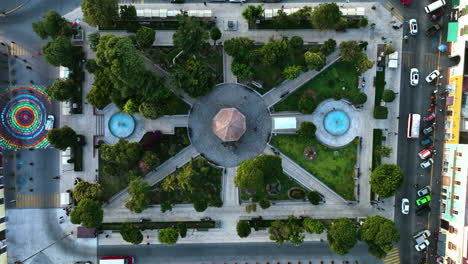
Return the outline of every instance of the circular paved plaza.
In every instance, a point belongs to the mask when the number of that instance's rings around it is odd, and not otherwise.
[[[253,158],[261,154],[265,148],[272,128],[272,122],[268,108],[261,97],[254,91],[240,84],[228,83],[217,85],[209,95],[199,98],[192,108],[189,120],[190,138],[193,145],[200,153],[213,162],[224,167],[235,167],[246,159]],[[245,132],[237,142],[224,142],[213,132],[212,127],[213,118],[222,108],[235,108],[245,116],[246,128]]]

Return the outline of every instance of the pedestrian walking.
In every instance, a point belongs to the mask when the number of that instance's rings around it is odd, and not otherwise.
[[[207,6],[207,4],[205,0],[204,2],[204,6]]]
[[[29,164],[30,166],[34,166],[34,162],[30,162]]]
[[[57,176],[53,177],[53,179],[59,179],[60,177],[61,176]]]

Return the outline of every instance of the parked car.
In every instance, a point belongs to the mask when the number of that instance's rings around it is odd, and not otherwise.
[[[419,216],[423,215],[423,214],[431,211],[431,209],[429,205],[426,204],[422,206],[417,208],[415,212],[417,216]]]
[[[420,197],[427,195],[429,195],[431,190],[430,186],[427,186],[417,191],[417,195]]]
[[[409,212],[409,208],[410,204],[408,199],[407,198],[403,198],[402,201],[402,213],[404,214],[408,214]]]
[[[431,121],[435,119],[435,115],[436,114],[432,113],[427,116],[423,118],[424,122],[426,122]]]
[[[415,249],[418,251],[422,251],[426,249],[428,248],[426,247],[428,247],[430,243],[429,244],[429,240],[424,240],[422,243],[418,244],[415,245]]]
[[[169,2],[174,3],[183,3],[186,1],[184,0],[172,0]]]
[[[424,160],[428,158],[432,155],[432,151],[429,149],[424,149],[418,153],[418,155],[420,158]]]
[[[429,246],[429,242],[428,238],[430,237],[430,231],[428,230],[422,230],[412,237],[414,238],[416,243],[415,248],[417,251],[421,251],[425,249]]]
[[[423,205],[431,201],[431,197],[430,195],[426,195],[426,196],[421,197],[416,200],[416,205],[419,206]]]
[[[431,136],[428,137],[420,141],[421,145],[426,146],[432,143],[433,141],[433,137]]]
[[[413,0],[401,0],[401,1],[405,6],[409,5],[412,1]]]
[[[433,131],[433,127],[432,126],[430,127],[426,127],[428,128],[423,129],[423,133],[426,135],[427,135]]]
[[[431,36],[437,32],[441,29],[441,26],[437,23],[433,25],[427,29],[425,35],[427,36]]]
[[[53,129],[54,121],[55,119],[53,115],[48,115],[46,120],[45,129],[45,130],[49,130]]]
[[[431,167],[433,163],[433,159],[431,158],[429,159],[424,161],[420,163],[421,168],[425,169],[430,167],[430,165]]]
[[[418,29],[417,20],[415,19],[411,19],[408,21],[409,25],[410,34],[412,35],[416,35],[418,33]]]
[[[419,72],[417,68],[412,68],[410,71],[410,85],[413,86],[417,86],[419,82]]]
[[[437,70],[435,70],[432,72],[425,78],[426,82],[430,83],[437,78],[440,74],[441,73]]]

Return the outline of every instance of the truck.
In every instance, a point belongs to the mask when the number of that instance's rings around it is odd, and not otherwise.
[[[428,36],[428,37],[433,35],[441,29],[441,26],[437,23],[436,23],[426,30],[425,35]]]

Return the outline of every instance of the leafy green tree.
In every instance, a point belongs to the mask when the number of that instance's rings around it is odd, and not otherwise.
[[[153,102],[143,102],[139,107],[139,113],[144,117],[148,119],[156,119],[164,115],[164,110],[160,104],[159,106],[157,102],[151,103]]]
[[[236,228],[238,236],[242,238],[248,237],[250,235],[251,231],[251,227],[248,221],[244,220],[240,220],[237,224]]]
[[[178,239],[179,235],[177,230],[173,228],[167,228],[160,230],[158,233],[158,241],[163,244],[172,245],[176,244],[176,243]]]
[[[102,198],[102,189],[100,184],[98,183],[92,183],[85,181],[80,181],[74,188],[72,194],[74,199],[78,202],[84,199],[99,200]]]
[[[388,115],[388,108],[384,106],[382,106],[378,105],[374,107],[374,118],[379,119],[387,119]]]
[[[385,44],[384,49],[384,54],[387,55],[394,53],[395,51],[394,47],[390,44]]]
[[[62,150],[66,150],[68,147],[73,146],[77,143],[77,135],[75,131],[71,128],[68,126],[64,126],[58,129],[53,129],[48,132],[47,136],[49,141],[53,147]]]
[[[380,147],[376,149],[378,155],[382,157],[389,157],[392,152],[392,148],[384,146],[380,146]]]
[[[279,11],[278,9],[277,15],[273,17],[273,21],[272,22],[276,30],[283,29],[288,29],[288,26],[291,25],[292,22],[290,17],[284,12],[284,9],[280,9]]]
[[[331,53],[335,51],[336,45],[336,41],[333,39],[328,39],[328,40],[324,42],[320,49],[320,52],[326,56],[330,55]]]
[[[143,240],[143,236],[140,230],[135,224],[131,223],[123,223],[120,229],[120,233],[123,239],[128,242],[136,245],[140,244]]]
[[[120,8],[120,19],[124,21],[133,21],[137,19],[137,14],[136,9],[134,5],[121,5]]]
[[[300,246],[303,242],[305,237],[303,233],[304,229],[301,224],[300,221],[292,216],[290,216],[286,221],[282,220],[275,220],[271,225],[268,230],[270,236],[270,240],[274,240],[278,244],[282,244],[286,241],[289,242],[295,246]]]
[[[94,59],[91,59],[87,60],[87,61],[85,65],[85,69],[90,73],[94,73],[98,68],[99,70],[99,67]]]
[[[150,205],[151,201],[151,197],[152,193],[151,188],[148,183],[137,178],[131,181],[129,185],[128,193],[132,196],[131,200],[128,200],[125,205],[128,209],[134,212],[139,213],[146,209]]]
[[[260,199],[259,204],[262,209],[266,209],[270,207],[271,205],[270,201],[266,198],[265,198],[261,200]]]
[[[367,218],[362,226],[360,230],[360,239],[368,244],[370,253],[378,258],[382,259],[386,257],[387,253],[393,249],[395,243],[399,242],[400,238],[399,232],[394,222],[386,218],[379,215],[374,215]]]
[[[334,29],[336,25],[340,20],[342,14],[337,4],[335,3],[324,3],[320,4],[312,10],[311,18],[311,22],[314,27],[319,30]]]
[[[384,90],[383,95],[382,97],[383,101],[387,102],[391,102],[395,100],[396,96],[396,93],[391,90]]]
[[[249,5],[243,10],[242,15],[247,21],[250,24],[255,24],[257,20],[259,20],[263,15],[264,11],[263,4],[259,4],[261,5]]]
[[[93,51],[95,51],[97,50],[97,46],[99,43],[100,36],[99,32],[95,32],[88,35],[88,40],[90,47]]]
[[[214,45],[216,45],[217,40],[219,40],[221,38],[222,34],[218,27],[215,26],[211,28],[210,33],[210,38],[214,41]]]
[[[257,168],[255,161],[252,159],[248,159],[240,164],[237,170],[236,177],[235,175],[234,181],[237,186],[242,189],[257,190],[262,189],[264,185],[264,175],[261,169]]]
[[[315,137],[316,127],[312,122],[302,122],[298,131],[298,135],[305,138],[313,138]]]
[[[99,26],[100,29],[111,29],[114,24],[114,20],[119,17],[118,0],[85,0],[81,3],[81,7],[83,14],[83,20],[87,23],[92,26]]]
[[[177,225],[177,229],[179,233],[180,237],[182,237],[182,238],[186,237],[187,231],[187,225],[184,223],[178,223]]]
[[[360,52],[359,58],[354,64],[358,73],[363,73],[372,68],[373,66],[373,62],[370,60],[369,60],[367,56],[364,52]]]
[[[288,55],[288,42],[287,38],[283,38],[279,40],[270,39],[269,42],[262,47],[259,52],[261,57],[262,63],[266,65],[279,65],[283,63],[287,59]]]
[[[350,102],[354,105],[360,105],[364,104],[367,100],[367,95],[365,93],[361,92],[353,92],[349,97]]]
[[[299,111],[302,113],[306,114],[310,114],[314,111],[317,106],[317,103],[313,97],[309,95],[305,94],[303,95],[302,95],[299,101]]]
[[[96,228],[101,226],[103,218],[103,211],[101,207],[101,203],[99,201],[95,201],[90,199],[82,199],[77,206],[75,206],[70,214],[70,219],[73,224],[80,224],[84,227],[89,228]]]
[[[246,205],[245,209],[247,213],[256,212],[257,206],[257,204],[255,203],[250,204]]]
[[[401,185],[403,181],[403,173],[401,169],[397,165],[389,164],[383,164],[374,169],[371,175],[370,183],[373,191],[374,191],[382,197],[389,197],[394,195],[396,191]]]
[[[54,66],[59,66],[72,67],[75,63],[75,59],[73,55],[73,48],[69,38],[62,36],[57,36],[57,37],[45,44],[42,48],[46,61],[50,64]]]
[[[63,36],[70,37],[73,33],[73,31],[70,23],[54,10],[51,10],[43,16],[44,20],[45,21],[41,21],[33,22],[32,25],[33,30],[41,39],[45,39],[49,37],[54,38],[58,36]]]
[[[283,73],[286,78],[286,79],[291,80],[296,79],[300,75],[302,71],[302,67],[297,65],[290,65],[292,66],[288,66],[284,69]]]
[[[105,144],[100,145],[99,150],[102,160],[106,162],[112,163],[121,167],[128,170],[129,169],[134,168],[136,163],[141,159],[143,152],[142,147],[139,143],[135,142],[129,142],[121,138],[117,143],[113,145],[109,145]]]
[[[195,211],[200,212],[202,212],[206,210],[208,206],[207,202],[204,200],[196,200],[194,203],[194,207]]]
[[[182,50],[186,54],[197,54],[201,53],[206,46],[206,42],[208,39],[208,32],[201,26],[199,22],[192,18],[187,16],[179,16],[178,21],[179,26],[177,30],[173,36],[173,40],[174,46]]]
[[[135,36],[138,44],[140,48],[146,49],[152,47],[153,44],[156,38],[155,30],[151,28],[144,26],[143,26],[139,28]]]
[[[311,191],[307,193],[307,197],[310,203],[314,205],[318,205],[322,200],[322,198],[319,192],[315,191]]]
[[[124,108],[123,110],[127,113],[132,114],[138,113],[139,111],[139,104],[135,99],[131,98],[125,103]]]
[[[248,64],[252,58],[252,51],[254,47],[254,40],[250,39],[246,37],[237,37],[224,41],[224,48],[227,54],[232,57],[239,62],[242,63]]]
[[[278,178],[282,176],[283,170],[282,166],[281,159],[279,156],[275,155],[259,155],[254,161],[254,166],[260,170],[261,171],[262,171],[264,183],[268,184],[276,182]]]
[[[143,156],[143,162],[146,168],[151,171],[152,170],[156,169],[160,164],[160,161],[158,157],[155,153],[150,151],[146,151]]]
[[[357,242],[358,234],[358,229],[356,224],[353,220],[346,218],[339,218],[333,222],[329,229],[327,233],[327,239],[331,250],[340,255],[346,254],[354,247]]]
[[[319,220],[314,219],[310,218],[305,218],[302,223],[305,230],[310,233],[315,234],[322,234],[325,228],[324,223]]]
[[[52,85],[46,88],[46,93],[52,98],[58,101],[66,101],[72,99],[77,92],[78,88],[76,84],[73,80],[69,79],[56,79]]]
[[[96,88],[93,83],[93,86],[89,93],[86,96],[87,101],[92,105],[98,109],[102,109],[106,106],[111,102],[107,93],[106,94],[106,90],[97,88]],[[95,83],[96,85],[96,80]]]
[[[294,49],[302,49],[304,44],[304,43],[303,39],[299,36],[292,36],[289,42],[290,47]]]
[[[211,91],[215,84],[215,79],[211,70],[200,58],[196,57],[190,57],[185,64],[179,66],[175,71],[172,76],[178,88],[182,89],[187,92],[189,96],[196,97],[202,96],[207,94]]]
[[[253,78],[254,74],[253,73],[252,67],[251,67],[247,64],[242,63],[238,63],[237,60],[234,60],[231,65],[231,70],[234,75],[240,80],[244,80]]]
[[[326,65],[326,59],[324,55],[322,53],[318,52],[312,52],[308,51],[304,54],[305,60],[306,62],[309,68],[309,69],[319,71]]]
[[[340,43],[339,47],[340,51],[340,56],[343,61],[354,62],[358,61],[360,58],[361,48],[358,43],[357,41],[345,41]]]

